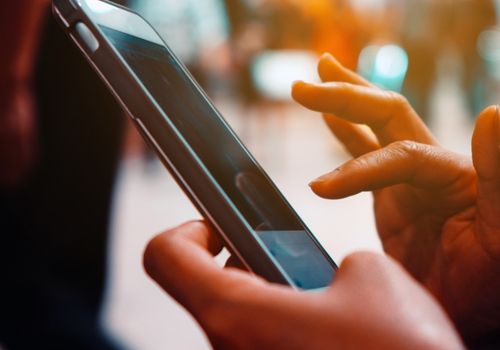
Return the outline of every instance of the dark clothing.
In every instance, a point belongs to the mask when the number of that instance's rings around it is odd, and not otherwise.
[[[113,181],[121,143],[122,123],[121,111],[101,81],[52,18],[48,16],[40,48],[35,86],[37,100],[38,160],[30,180],[22,189],[0,194],[0,274],[1,278],[0,319],[0,343],[11,349],[112,349],[116,348],[101,332],[98,321],[105,280],[108,225]]]

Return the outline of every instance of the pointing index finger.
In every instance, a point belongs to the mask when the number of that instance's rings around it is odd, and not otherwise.
[[[359,75],[343,66],[329,53],[324,53],[320,59],[318,66],[318,73],[321,78],[322,82],[345,82],[349,83],[363,86],[377,88]]]
[[[396,93],[371,87],[355,85],[342,82],[333,82],[318,84],[313,84],[302,82],[295,82],[292,93],[295,100],[310,109],[320,112],[333,114],[341,118],[354,123],[368,125],[376,135],[383,146],[396,141],[410,140],[433,145],[438,143],[422,121],[412,109],[404,97]]]

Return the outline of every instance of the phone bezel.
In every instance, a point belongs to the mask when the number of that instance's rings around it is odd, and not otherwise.
[[[230,251],[239,257],[248,269],[272,282],[286,284],[299,289],[259,239],[238,210],[210,174],[192,149],[167,118],[163,117],[162,110],[143,85],[141,81],[129,67],[92,19],[85,13],[81,3],[70,0],[53,0],[53,12],[69,35],[129,115],[144,138],[157,154],[174,178],[203,216],[207,218],[224,240]],[[99,0],[138,18],[154,32],[182,70],[202,95],[206,102],[221,119],[228,130],[235,138],[241,147],[279,194],[284,203],[300,222],[308,235],[335,271],[337,267],[331,258],[293,209],[286,199],[237,136],[184,65],[175,55],[152,26],[140,15],[124,7],[105,0]],[[84,23],[99,41],[99,48],[94,52],[88,52],[73,32],[73,26],[79,22]]]

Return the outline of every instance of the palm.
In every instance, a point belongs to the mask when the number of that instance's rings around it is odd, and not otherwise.
[[[496,298],[477,298],[477,294],[492,294],[500,292],[500,282],[498,278],[500,266],[494,259],[500,258],[479,240],[476,230],[481,220],[476,214],[475,181],[463,182],[437,192],[425,190],[419,190],[407,185],[399,185],[374,192],[376,223],[385,251],[399,261],[441,301],[456,321],[458,326],[462,328],[469,334],[480,332],[485,328],[495,327],[499,324],[482,324],[483,320],[471,318],[472,315],[490,316],[488,321],[499,318],[491,310],[497,310],[500,306]],[[459,299],[460,303],[452,302]]]
[[[453,192],[448,193],[445,198],[431,191],[415,189],[407,185],[398,185],[379,190],[374,193],[374,205],[377,227],[380,237],[387,252],[405,265],[408,270],[417,278],[423,281],[427,279],[433,265],[436,254],[442,243],[442,238],[447,236],[444,226],[446,222],[462,212],[474,206],[474,196],[470,187],[458,188]],[[447,200],[447,198],[459,200]]]

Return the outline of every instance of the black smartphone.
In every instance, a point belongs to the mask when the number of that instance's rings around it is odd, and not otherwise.
[[[146,20],[125,8],[102,0],[53,0],[53,13],[64,29],[104,81],[130,117],[144,138],[201,213],[213,226],[223,238],[227,248],[241,260],[249,270],[271,282],[285,284],[300,290],[315,290],[328,286],[334,277],[336,265],[226,122],[185,67]]]

